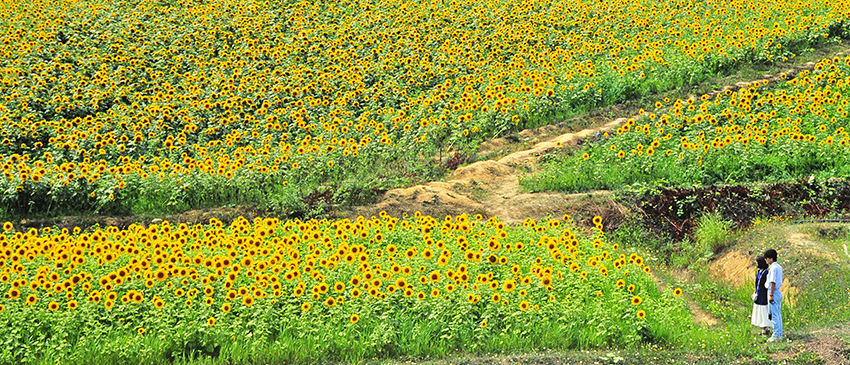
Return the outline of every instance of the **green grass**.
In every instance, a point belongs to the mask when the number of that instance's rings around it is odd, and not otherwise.
[[[676,266],[683,267],[687,267],[710,260],[722,247],[730,243],[735,237],[735,233],[732,232],[733,226],[732,222],[724,220],[721,214],[716,212],[712,213],[703,213],[698,219],[693,234],[693,238],[687,238],[675,245],[678,249],[674,251],[670,252],[670,260]]]

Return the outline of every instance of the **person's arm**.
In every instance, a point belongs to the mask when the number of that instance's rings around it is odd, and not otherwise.
[[[769,297],[769,302],[773,302],[775,286],[776,285],[775,282],[771,282],[770,284]]]

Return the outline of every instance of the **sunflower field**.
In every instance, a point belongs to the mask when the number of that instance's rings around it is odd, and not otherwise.
[[[646,111],[643,118],[629,121],[611,134],[606,134],[588,146],[565,158],[552,160],[544,170],[523,180],[524,186],[531,190],[546,190],[577,191],[618,188],[628,185],[675,186],[745,182],[794,180],[802,177],[822,180],[850,177],[850,122],[847,96],[850,92],[850,57],[836,57],[817,62],[813,70],[801,72],[795,76],[780,75],[781,81],[774,85],[765,81],[755,82],[737,91],[728,90],[712,100],[706,95],[697,99],[656,102],[655,110]]]
[[[135,225],[123,230],[113,227],[82,232],[78,229],[18,231],[7,221],[0,239],[0,325],[4,330],[0,362],[81,363],[158,363],[209,355],[223,361],[313,361],[317,359],[353,361],[380,356],[425,356],[456,350],[475,351],[548,347],[584,348],[607,345],[626,345],[648,340],[665,342],[694,325],[687,307],[679,297],[681,288],[656,289],[646,258],[604,238],[600,217],[594,219],[598,230],[577,229],[570,220],[530,221],[512,228],[493,218],[458,216],[439,219],[418,214],[404,219],[387,216],[334,221],[280,221],[276,219],[235,220],[229,227],[214,219],[207,225]]]
[[[850,13],[848,0],[826,1],[679,0],[459,1],[408,2],[392,0],[357,1],[163,0],[104,1],[100,0],[10,0],[0,5],[0,163],[3,167],[1,215],[6,217],[91,212],[117,214],[159,213],[230,204],[254,205],[293,215],[307,215],[304,198],[313,194],[330,194],[330,202],[357,202],[371,193],[431,174],[442,152],[472,150],[484,139],[597,107],[699,81],[742,63],[782,61],[813,45],[849,37],[845,22]]]

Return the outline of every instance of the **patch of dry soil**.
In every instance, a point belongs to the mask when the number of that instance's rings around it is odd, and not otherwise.
[[[761,253],[752,251],[732,250],[719,255],[709,266],[709,271],[714,277],[734,286],[754,285],[756,267],[755,258]],[[782,253],[797,256],[802,255],[823,258],[829,261],[835,261],[836,257],[833,250],[812,238],[810,234],[789,229],[784,232],[785,245]],[[785,302],[794,305],[800,288],[790,281],[787,274],[783,279],[783,284],[780,288]]]
[[[850,359],[845,349],[847,345],[843,340],[830,336],[819,336],[817,337],[804,339],[797,344],[786,350],[772,354],[771,357],[776,361],[782,361],[796,356],[803,351],[808,351],[816,353],[820,359],[824,361],[825,365],[850,365]]]
[[[801,232],[793,232],[788,235],[786,240],[789,244],[789,248],[796,254],[806,254],[810,256],[823,258],[834,262],[836,258],[833,250],[818,242],[812,239],[811,235]]]
[[[603,225],[617,225],[625,216],[626,208],[614,201],[609,191],[596,191],[591,193],[569,194],[555,192],[533,193],[522,192],[519,183],[520,176],[519,167],[533,167],[539,157],[560,147],[574,145],[590,135],[607,132],[623,123],[627,119],[619,119],[594,129],[586,129],[576,133],[567,133],[539,143],[530,149],[512,153],[496,161],[492,160],[476,162],[455,170],[447,181],[431,182],[406,188],[394,189],[386,192],[382,200],[373,206],[356,208],[349,216],[372,215],[382,211],[397,215],[417,211],[434,216],[453,215],[464,213],[499,217],[504,222],[511,224],[522,222],[525,218],[542,219],[547,217],[560,218],[567,213],[576,221],[588,221],[598,215],[603,217]]]
[[[96,226],[102,227],[113,226],[124,229],[133,224],[138,224],[145,226],[165,221],[175,224],[184,223],[191,225],[200,223],[207,225],[212,218],[220,220],[225,224],[229,224],[240,216],[252,221],[255,217],[266,217],[265,213],[250,208],[242,207],[229,208],[219,207],[220,208],[198,209],[159,217],[119,216],[68,216],[45,219],[25,219],[20,221],[19,226],[25,228],[37,228],[52,227],[73,229],[75,227],[88,228]]]
[[[719,324],[718,320],[712,315],[704,311],[698,307],[694,301],[688,299],[688,306],[690,310],[694,317],[694,321],[698,324],[710,327]]]
[[[759,254],[751,252],[744,252],[740,250],[732,250],[726,252],[714,260],[709,266],[709,272],[717,279],[736,287],[747,285],[754,286],[756,267],[755,259]],[[796,303],[796,297],[800,290],[789,281],[788,276],[784,276],[782,285],[779,290],[783,295],[783,302],[793,305]]]
[[[598,215],[603,217],[603,224],[617,224],[625,217],[626,209],[612,199],[612,194],[607,191],[577,194],[566,194],[554,192],[538,193],[521,192],[519,182],[520,176],[519,167],[533,167],[539,157],[560,147],[575,145],[588,136],[609,131],[627,121],[621,118],[594,129],[587,129],[574,133],[563,134],[539,143],[528,149],[512,153],[497,160],[479,161],[455,170],[447,181],[431,182],[406,188],[394,189],[386,192],[382,200],[373,206],[359,207],[348,215],[354,217],[358,215],[374,215],[381,211],[396,215],[417,211],[434,216],[455,215],[464,213],[498,217],[506,223],[513,224],[521,222],[527,218],[542,219],[546,217],[561,218],[567,213],[576,221],[589,220]]]

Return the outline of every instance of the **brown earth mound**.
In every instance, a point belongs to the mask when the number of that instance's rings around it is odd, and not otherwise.
[[[709,266],[709,271],[713,277],[735,287],[746,286],[752,287],[754,284],[756,268],[755,258],[758,254],[751,252],[744,252],[740,250],[732,250],[723,254],[712,262]],[[792,305],[796,305],[796,299],[799,289],[789,282],[789,276],[786,274],[783,278],[783,283],[779,290],[782,294],[784,303]]]

